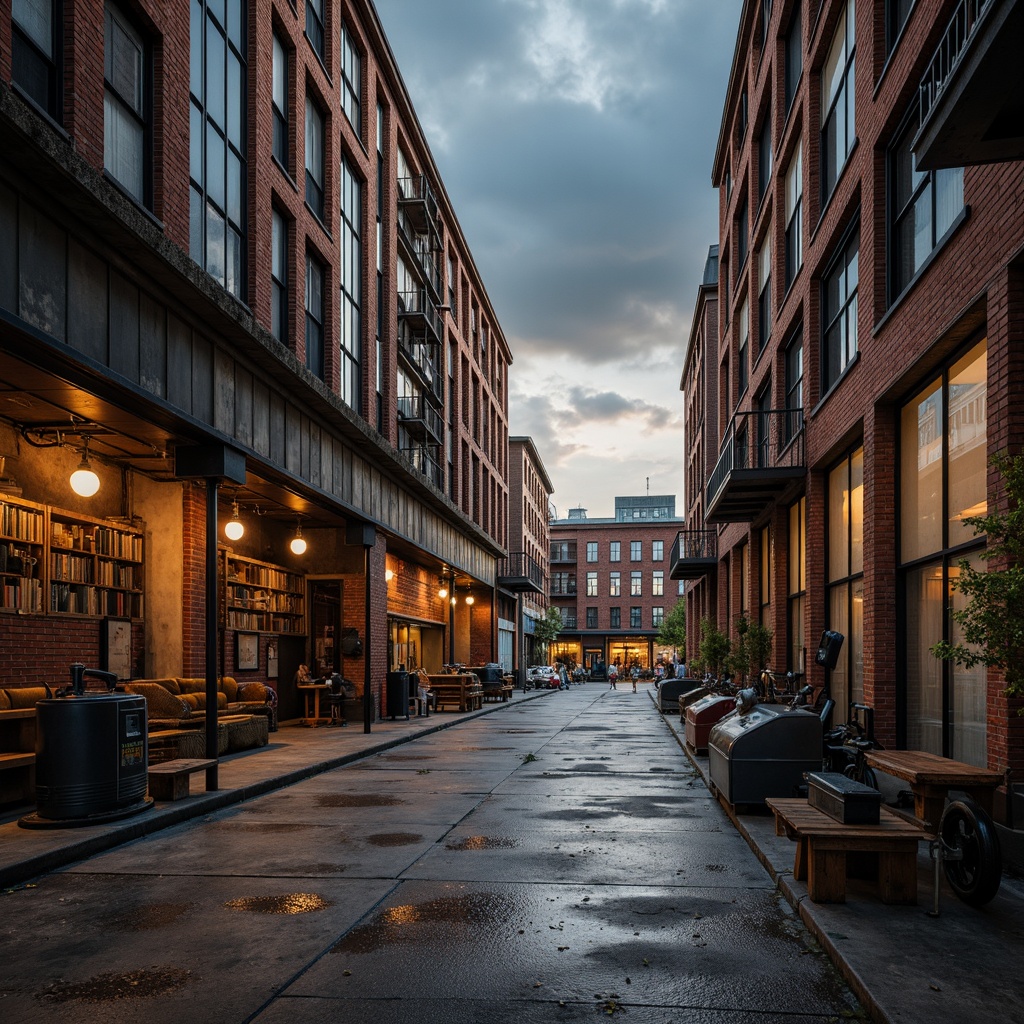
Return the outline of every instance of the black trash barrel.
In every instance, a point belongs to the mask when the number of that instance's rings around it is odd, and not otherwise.
[[[147,712],[145,698],[139,695],[115,693],[88,693],[78,696],[48,699],[37,702],[36,779],[37,814],[39,818],[58,820],[82,819],[111,814],[121,815],[145,809],[148,775]]]
[[[408,672],[404,670],[387,672],[386,687],[387,714],[393,720],[400,716],[409,719],[410,676]]]

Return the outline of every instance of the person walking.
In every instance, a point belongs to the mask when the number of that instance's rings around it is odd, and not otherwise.
[[[617,689],[617,685],[618,670],[617,665],[613,664],[609,667],[609,673],[608,671],[610,688]]]
[[[635,663],[630,673],[632,684],[632,692],[637,693],[637,684],[640,674],[640,667]]]

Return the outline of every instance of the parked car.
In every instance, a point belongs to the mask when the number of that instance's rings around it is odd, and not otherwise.
[[[542,666],[531,666],[528,670],[528,679],[534,689],[558,688],[559,684],[559,679],[555,671],[551,666],[544,665]]]

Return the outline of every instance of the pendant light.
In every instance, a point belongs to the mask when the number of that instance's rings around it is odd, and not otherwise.
[[[87,434],[84,439],[82,461],[70,477],[70,486],[75,493],[84,497],[90,497],[96,494],[100,486],[99,478],[90,465],[88,453],[89,438]]]
[[[300,555],[304,554],[307,549],[307,543],[301,534],[301,525],[297,523],[295,535],[290,542],[289,547],[293,554]]]
[[[233,504],[232,517],[225,525],[224,530],[225,536],[232,541],[237,541],[244,535],[245,529],[244,524],[240,521],[238,504],[236,500]]]

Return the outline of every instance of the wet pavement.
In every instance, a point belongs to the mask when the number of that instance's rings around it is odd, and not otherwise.
[[[638,1022],[820,1022],[861,1016],[856,999],[705,786],[646,696],[592,685],[541,695],[474,716],[448,716],[404,726],[422,735],[251,799],[223,806],[41,876],[3,893],[0,1013],[9,1021],[262,1022],[487,1022],[582,1021],[621,1015]],[[361,744],[339,730],[310,743]],[[4,856],[16,837],[0,828]],[[195,806],[218,795],[196,795]]]
[[[981,1018],[993,1024],[1024,1022],[1024,987],[1019,980],[1024,941],[1024,887],[1010,878],[985,908],[967,908],[943,886],[940,918],[931,919],[932,873],[924,843],[919,861],[919,907],[884,906],[864,883],[850,882],[846,905],[814,905],[792,875],[794,847],[763,813],[730,817],[706,790],[706,761],[683,753],[677,719],[660,716],[647,695],[592,684],[562,692],[531,693],[475,713],[376,723],[370,736],[357,729],[282,729],[265,748],[222,760],[219,792],[203,793],[202,775],[193,776],[193,796],[111,825],[41,832],[18,829],[10,815],[0,828],[0,1017],[6,1021],[286,1022],[372,1021],[376,1024],[580,1021],[622,1016],[637,1022],[811,1022],[855,1019],[956,1024]]]

